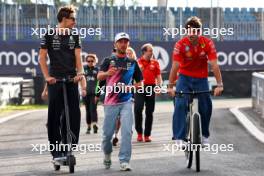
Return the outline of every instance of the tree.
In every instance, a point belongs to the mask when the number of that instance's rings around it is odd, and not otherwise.
[[[88,0],[88,5],[91,6],[93,5],[93,0]]]
[[[102,7],[103,5],[103,0],[97,0],[96,2],[96,6]]]
[[[60,0],[54,0],[54,5],[57,7],[61,6],[62,4]]]
[[[32,4],[31,0],[12,0],[13,2],[13,3],[26,4]]]
[[[85,4],[87,2],[87,0],[82,0],[80,2],[81,5]],[[89,0],[90,1],[90,0]],[[92,0],[91,0],[92,1]]]
[[[139,4],[140,3],[136,0],[132,0],[132,5],[134,6],[138,6]]]
[[[72,3],[70,4],[77,5],[77,0],[71,0],[70,2]]]
[[[114,5],[115,1],[116,0],[108,0],[108,5],[112,7]]]

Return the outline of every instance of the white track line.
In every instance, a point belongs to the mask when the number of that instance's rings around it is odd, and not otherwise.
[[[43,109],[41,110],[33,110],[22,112],[15,114],[5,117],[0,118],[0,124],[1,124],[10,120],[16,118],[20,116],[26,115],[34,112],[43,111]]]
[[[264,143],[264,133],[262,132],[249,120],[248,119],[238,108],[230,108],[230,110],[235,116],[242,125],[246,128],[248,132],[252,135],[258,140],[263,143]]]

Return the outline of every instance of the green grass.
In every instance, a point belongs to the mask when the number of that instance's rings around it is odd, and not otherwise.
[[[5,106],[1,108],[0,109],[0,115],[7,114],[5,113],[10,113],[16,111],[30,110],[41,109],[45,109],[49,106],[45,105],[9,105]]]

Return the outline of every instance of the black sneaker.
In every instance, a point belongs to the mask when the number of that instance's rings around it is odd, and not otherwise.
[[[90,134],[91,128],[92,127],[88,127],[86,133],[86,134]]]
[[[98,128],[96,124],[94,124],[93,127],[94,133],[96,134],[98,130]]]
[[[103,163],[105,167],[105,169],[110,169],[112,163],[111,160],[111,154],[106,155],[105,153],[105,157]]]

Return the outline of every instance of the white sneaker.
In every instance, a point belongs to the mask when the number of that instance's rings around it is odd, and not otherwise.
[[[103,163],[105,167],[105,169],[110,169],[112,163],[111,160],[111,154],[105,154],[105,157]]]
[[[207,138],[203,136],[202,137],[202,146],[205,147],[206,145],[210,145],[209,138]]]
[[[53,158],[52,163],[56,165],[59,165],[63,163],[64,162],[66,162],[67,158],[66,156],[63,156],[59,157]]]
[[[120,166],[120,171],[131,171],[132,170],[129,164],[130,163],[121,163]]]

